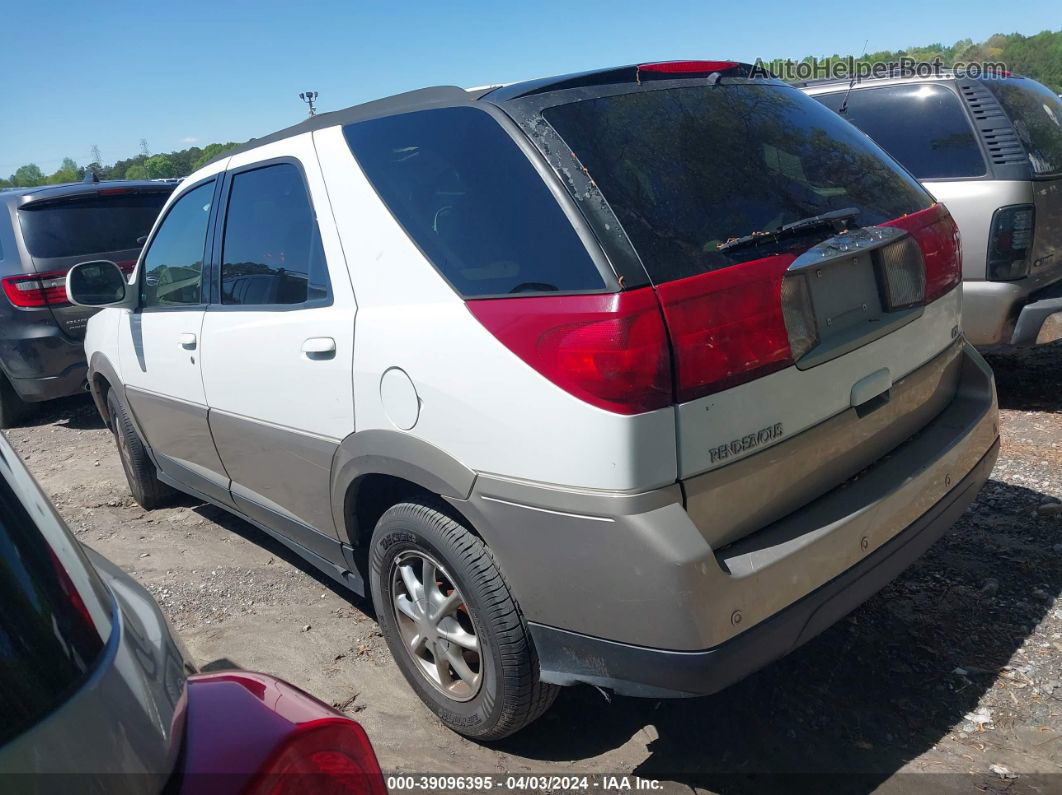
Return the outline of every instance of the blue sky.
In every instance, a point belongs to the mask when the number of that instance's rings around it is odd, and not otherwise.
[[[262,135],[297,121],[305,114],[297,95],[303,89],[319,90],[321,110],[332,110],[391,93],[435,84],[481,85],[641,61],[686,58],[769,59],[861,51],[867,38],[871,51],[971,38],[977,41],[997,32],[1031,33],[1062,27],[1062,9],[1056,0],[1006,3],[968,0],[960,7],[921,2],[802,4],[769,1],[719,4],[658,0],[507,3],[500,0],[468,2],[289,2],[228,0],[170,2],[2,0],[0,14],[5,32],[1,46],[8,73],[0,85],[0,103],[6,120],[0,129],[0,175],[8,175],[25,162],[35,162],[47,173],[56,169],[64,155],[86,164],[96,143],[107,163],[136,154],[142,137],[154,152]]]

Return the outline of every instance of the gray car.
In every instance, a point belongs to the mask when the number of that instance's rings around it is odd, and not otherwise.
[[[804,91],[863,130],[919,179],[936,199],[945,204],[960,229],[963,252],[963,329],[967,338],[981,349],[1008,345],[1029,346],[1062,338],[1062,102],[1054,92],[1032,79],[1017,76],[970,78],[949,72],[929,77],[896,76],[865,80],[850,87],[848,81],[814,81],[803,84]]]
[[[0,435],[0,772],[1,793],[242,793],[248,795],[327,791],[331,774],[359,777],[365,793],[384,795],[383,781],[375,755],[361,726],[291,685],[267,675],[236,671],[198,673],[150,594],[115,565],[77,542],[4,438]],[[332,767],[314,766],[324,748]]]
[[[10,427],[25,417],[31,404],[82,392],[85,388],[84,329],[94,310],[69,304],[65,291],[65,274],[76,262],[103,257],[131,272],[142,243],[176,181],[102,181],[15,189],[0,192],[0,279],[5,297],[0,300],[0,427]]]

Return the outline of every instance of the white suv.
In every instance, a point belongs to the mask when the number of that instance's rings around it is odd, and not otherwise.
[[[811,638],[887,583],[951,525],[987,478],[998,449],[997,411],[992,373],[960,334],[959,248],[951,216],[863,134],[793,87],[749,77],[751,67],[727,62],[673,62],[625,67],[486,89],[430,88],[319,116],[241,147],[188,177],[162,212],[129,285],[108,263],[81,263],[67,279],[74,301],[111,307],[92,317],[86,341],[93,396],[116,435],[133,495],[149,508],[175,488],[221,506],[270,532],[335,580],[373,599],[384,635],[407,681],[448,727],[483,740],[510,735],[546,710],[559,686],[583,682],[632,696],[686,696],[717,691]]]

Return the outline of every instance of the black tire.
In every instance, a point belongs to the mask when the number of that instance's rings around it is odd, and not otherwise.
[[[144,508],[148,510],[161,507],[173,498],[175,493],[173,489],[159,481],[156,468],[148,454],[128,415],[113,391],[108,391],[107,404],[111,430],[114,435],[119,454],[133,498]]]
[[[30,412],[30,407],[17,393],[6,376],[0,372],[0,428],[6,429],[17,426]]]
[[[370,550],[370,584],[381,631],[397,664],[411,687],[447,727],[464,736],[484,741],[497,740],[517,732],[541,716],[554,702],[559,688],[538,680],[538,663],[524,619],[487,546],[447,512],[445,502],[401,503],[387,510],[376,525]],[[477,693],[466,700],[454,700],[431,681],[404,640],[394,599],[404,589],[398,564],[424,554],[438,562],[444,569],[438,578],[443,596],[450,582],[465,606],[460,620],[470,622],[479,646],[472,658],[481,676]],[[467,655],[454,644],[453,649]]]

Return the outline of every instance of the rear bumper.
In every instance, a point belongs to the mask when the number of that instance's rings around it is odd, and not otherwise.
[[[997,440],[974,468],[940,502],[886,544],[830,582],[785,609],[729,641],[714,648],[695,652],[672,651],[625,644],[532,623],[528,625],[536,646],[543,681],[564,685],[585,682],[626,695],[649,697],[685,697],[711,694],[728,687],[808,642],[871,597],[901,573],[953,525],[974,498],[990,474],[1000,448]]]
[[[736,680],[810,638],[879,589],[939,536],[959,516],[990,472],[998,442],[998,413],[991,371],[970,344],[961,345],[952,400],[907,439],[857,475],[810,502],[733,542],[717,540],[711,517],[692,520],[680,484],[636,495],[564,490],[479,476],[468,500],[454,500],[491,547],[532,629],[546,682],[589,682],[636,695],[709,693]],[[770,448],[757,454],[766,461],[779,454]]]
[[[1053,342],[1062,338],[1062,281],[1030,296],[1030,301],[1020,310],[1010,342],[1011,345],[1024,347]]]
[[[80,393],[84,389],[87,372],[83,341],[70,339],[59,330],[50,314],[28,313],[5,317],[0,334],[0,366],[19,396],[25,401],[38,402]]]
[[[964,281],[962,318],[964,335],[973,345],[984,349],[1005,346],[1019,346],[1024,347],[1051,342],[1062,337],[1062,280],[1037,290],[1030,278],[1016,282]]]

